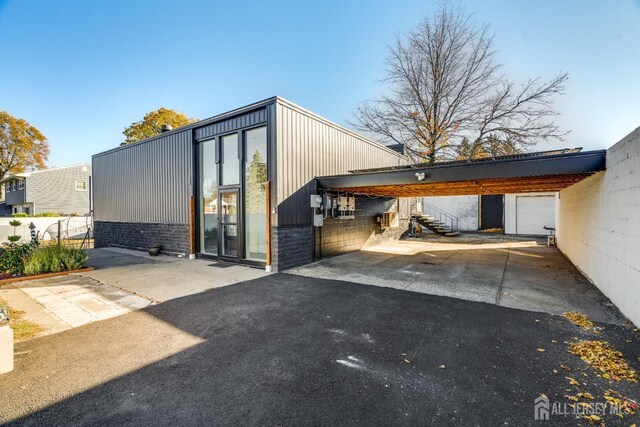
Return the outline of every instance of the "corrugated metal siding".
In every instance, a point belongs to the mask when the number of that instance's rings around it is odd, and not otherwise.
[[[85,181],[88,189],[91,172],[91,167],[87,165],[79,165],[77,166],[53,169],[39,172],[35,172],[26,178],[27,202],[34,204],[34,213],[52,212],[57,213],[76,213],[82,215],[88,213],[90,209],[89,202],[89,191],[79,191],[75,190],[75,181]]]
[[[252,126],[267,122],[267,113],[265,108],[243,115],[195,129],[195,138],[198,140],[209,138],[213,136]]]
[[[313,178],[321,176],[346,173],[351,170],[402,165],[408,164],[408,160],[403,156],[383,146],[351,132],[278,99],[276,116],[277,148],[277,183],[278,225],[295,225],[310,224],[309,196],[314,190]]]
[[[94,216],[96,221],[142,222],[155,223],[189,223],[189,201],[193,176],[193,162],[192,129],[187,130],[122,149],[94,155],[93,162]]]

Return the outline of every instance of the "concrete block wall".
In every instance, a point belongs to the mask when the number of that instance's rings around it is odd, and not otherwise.
[[[640,325],[640,127],[619,142],[607,150],[607,170],[596,174],[560,192],[557,205],[557,236],[559,249],[636,325]]]
[[[408,220],[404,220],[395,227],[383,231],[376,221],[376,216],[381,216],[383,212],[397,211],[397,199],[387,198],[369,198],[365,196],[357,196],[355,219],[349,220],[343,220],[328,218],[324,220],[324,226],[316,230],[316,257],[323,258],[334,256],[358,250],[367,244],[387,239],[398,239],[402,231],[406,231],[408,226]]]
[[[189,253],[189,224],[140,223],[136,223],[105,221],[96,221],[94,224],[94,244],[96,248],[112,246],[124,247],[132,249],[146,250],[150,244],[158,244],[162,246],[162,251],[168,253],[185,255]]]

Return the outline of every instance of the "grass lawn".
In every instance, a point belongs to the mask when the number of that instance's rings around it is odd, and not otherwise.
[[[44,330],[38,324],[22,319],[25,311],[16,310],[12,309],[4,300],[0,299],[0,309],[4,307],[7,311],[10,319],[9,326],[13,329],[14,335],[14,342],[23,341],[32,338]]]

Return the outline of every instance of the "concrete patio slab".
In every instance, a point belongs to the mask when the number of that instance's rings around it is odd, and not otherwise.
[[[626,319],[608,299],[583,276],[555,247],[548,247],[540,239],[503,236],[464,235],[460,238],[434,238],[397,241],[367,247],[362,250],[327,259],[305,266],[287,271],[287,273],[309,277],[344,280],[362,284],[394,288],[427,294],[445,296],[521,309],[558,315],[570,311],[579,311],[598,321],[616,324],[624,323]]]
[[[90,259],[88,265],[94,267],[94,271],[80,273],[84,277],[88,277],[105,284],[124,289],[135,294],[157,302],[162,302],[176,298],[182,297],[236,283],[263,277],[269,274],[262,269],[240,265],[218,262],[214,260],[200,259],[192,260],[170,256],[160,255],[153,258],[144,252],[117,248],[101,248],[89,250]]]

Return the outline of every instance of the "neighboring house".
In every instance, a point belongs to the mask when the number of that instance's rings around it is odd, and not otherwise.
[[[450,222],[453,217],[455,229],[462,231],[495,230],[502,229],[507,234],[530,235],[547,235],[551,232],[543,227],[555,228],[556,206],[557,193],[550,192],[542,193],[523,193],[499,195],[477,195],[426,197],[422,198],[422,213],[437,217],[443,214],[443,222]]]
[[[68,166],[9,175],[0,181],[1,194],[0,207],[0,214],[7,217],[13,213],[26,213],[32,215],[47,212],[69,215],[73,214],[84,215],[90,211],[91,186],[91,166],[87,164]]]

